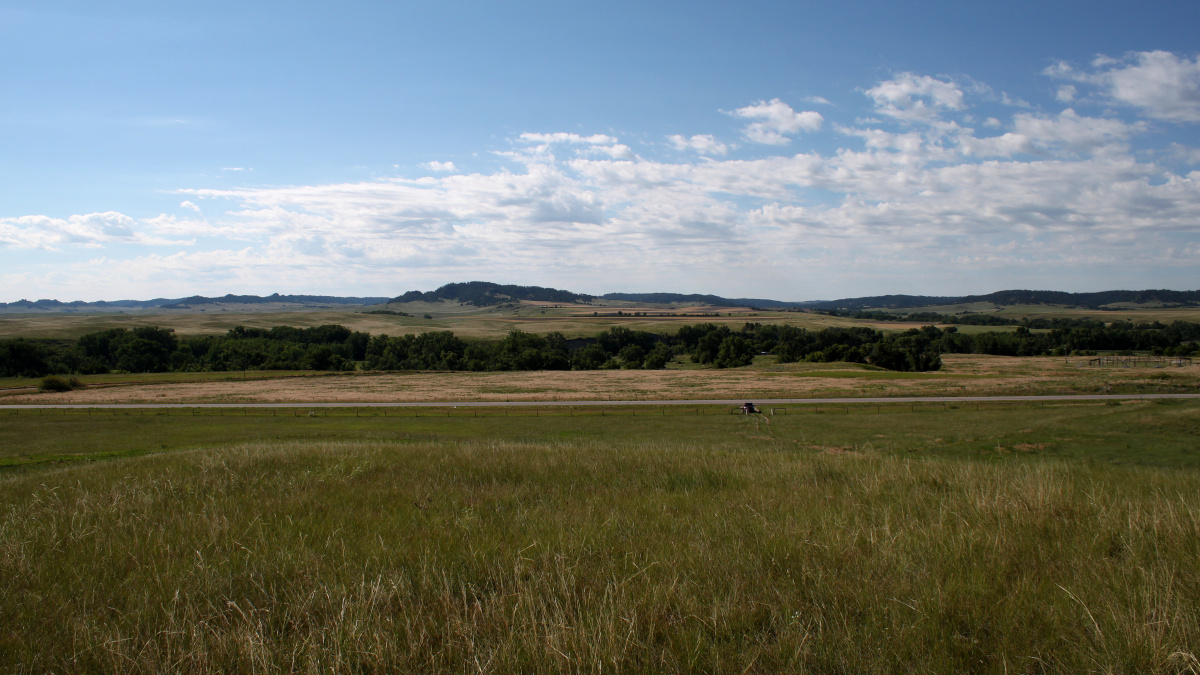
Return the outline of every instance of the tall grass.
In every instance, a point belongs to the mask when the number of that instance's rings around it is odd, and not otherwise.
[[[1012,672],[1200,673],[1200,476],[1193,472],[1060,463],[993,463],[900,458],[864,453],[815,454],[733,440],[689,444],[649,439],[642,443],[437,441],[257,443],[75,466],[0,478],[0,625],[0,667],[11,672]]]

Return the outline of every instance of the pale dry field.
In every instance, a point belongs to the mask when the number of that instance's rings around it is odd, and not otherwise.
[[[410,402],[689,399],[844,397],[1162,392],[1183,393],[1200,391],[1200,365],[1175,368],[1096,368],[1079,365],[1087,360],[1038,357],[1021,358],[971,355],[945,355],[943,370],[931,373],[898,373],[868,369],[850,364],[809,364],[765,365],[734,369],[489,372],[438,372],[318,374],[245,381],[152,383],[90,388],[64,393],[38,393],[28,390],[12,392],[0,399],[6,404],[33,403],[87,403],[336,402]]]
[[[512,307],[504,306],[484,308],[448,303],[410,303],[387,306],[390,310],[407,312],[410,316],[368,314],[366,307],[277,310],[249,309],[244,305],[211,308],[203,312],[194,310],[93,314],[66,314],[58,313],[0,314],[0,338],[40,338],[73,339],[85,334],[109,329],[154,326],[174,329],[179,336],[219,335],[236,326],[267,328],[283,325],[299,327],[339,324],[354,330],[391,336],[449,330],[461,337],[497,339],[516,329],[541,334],[558,331],[570,338],[595,335],[613,326],[662,333],[674,333],[683,325],[708,322],[726,324],[736,330],[748,321],[794,325],[816,330],[832,326],[867,325],[866,322],[809,313],[756,311],[747,308],[655,307],[632,304],[555,306],[547,303],[524,303]],[[879,326],[884,329],[908,328],[885,322]],[[721,316],[697,316],[714,312]]]

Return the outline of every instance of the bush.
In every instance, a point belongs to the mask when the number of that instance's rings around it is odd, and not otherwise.
[[[38,389],[44,392],[63,392],[70,391],[85,386],[79,379],[74,377],[67,379],[55,376],[46,376],[40,381]]]

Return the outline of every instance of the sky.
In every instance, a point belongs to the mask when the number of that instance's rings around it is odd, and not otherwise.
[[[0,299],[116,300],[234,293],[387,296],[470,280],[558,287],[580,292],[680,292],[796,301],[897,293],[955,295],[1019,288],[1077,291],[1200,287],[1200,3],[1190,2],[663,2],[223,2],[79,2],[0,0]]]

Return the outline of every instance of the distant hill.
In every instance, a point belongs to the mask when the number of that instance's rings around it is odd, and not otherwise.
[[[1200,305],[1200,291],[1178,291],[1159,289],[1137,291],[1119,290],[1085,293],[1071,293],[1055,291],[1007,290],[984,295],[953,296],[925,296],[897,295],[875,296],[826,301],[795,303],[795,306],[816,309],[848,309],[853,310],[874,308],[911,309],[932,306],[984,302],[1000,305],[1034,305],[1041,304],[1073,306],[1089,309],[1100,309],[1105,306],[1118,303],[1180,305]]]
[[[737,307],[753,306],[758,307],[797,307],[806,305],[801,302],[792,302],[764,299],[741,298],[731,299],[713,295],[666,293],[609,293],[599,297],[608,300],[657,304],[705,304],[714,306]]]
[[[274,303],[312,305],[368,305],[381,304],[387,301],[387,297],[349,297],[306,295],[281,295],[276,293],[269,296],[241,295],[228,294],[220,297],[193,296],[175,299],[158,298],[150,300],[128,300],[88,302],[80,301],[63,302],[52,299],[43,299],[35,301],[21,300],[10,303],[0,303],[0,310],[65,311],[163,308],[164,309],[184,309],[199,305],[226,304],[267,304]]]
[[[562,303],[590,303],[595,297],[563,290],[533,286],[504,285],[480,281],[473,281],[465,283],[449,283],[431,292],[410,291],[390,300],[393,303],[452,301],[479,306],[486,306],[521,300]]]
[[[537,286],[506,285],[480,281],[464,283],[450,283],[430,292],[410,291],[393,298],[274,294],[266,296],[228,294],[220,297],[193,296],[173,299],[129,300],[87,302],[79,301],[63,302],[51,299],[0,303],[0,311],[14,312],[29,311],[64,312],[139,309],[186,309],[216,304],[236,305],[279,304],[304,305],[370,305],[393,303],[450,301],[479,306],[487,306],[520,301],[591,304],[598,297],[605,300],[654,304],[684,304],[723,307],[792,308],[821,310],[908,309],[983,302],[998,305],[1059,305],[1098,310],[1113,304],[1157,304],[1169,306],[1200,306],[1200,291],[1178,291],[1163,289],[1139,290],[1117,290],[1087,293],[1074,293],[1040,290],[1005,290],[983,295],[949,296],[893,295],[871,296],[825,301],[786,301],[756,298],[729,298],[706,294],[657,293],[612,293],[596,296]]]

